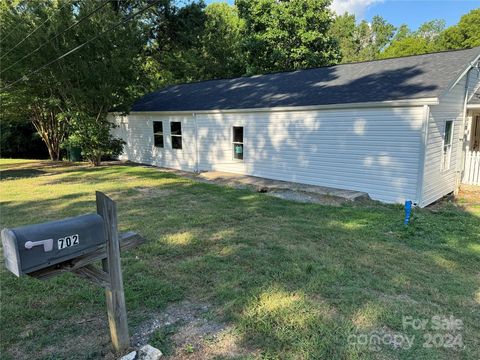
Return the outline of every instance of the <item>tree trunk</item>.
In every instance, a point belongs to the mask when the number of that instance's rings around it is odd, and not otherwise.
[[[33,106],[33,111],[32,122],[39,135],[46,145],[49,153],[50,159],[53,161],[60,161],[60,146],[65,136],[65,123],[58,118],[58,113],[53,109],[46,109],[37,104]]]

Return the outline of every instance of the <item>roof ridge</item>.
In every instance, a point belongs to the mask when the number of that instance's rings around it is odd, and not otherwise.
[[[435,55],[439,54],[459,52],[471,50],[478,48],[480,51],[480,46],[462,49],[444,50],[429,53],[413,55],[402,56],[380,59],[367,60],[336,64],[327,65],[323,66],[311,67],[302,69],[278,71],[270,72],[262,74],[246,75],[228,78],[208,79],[189,82],[185,82],[181,83],[168,85],[164,87],[157,89],[153,93],[161,90],[165,90],[173,87],[187,85],[195,84],[218,81],[227,81],[241,79],[246,79],[265,76],[279,74],[293,73],[298,72],[315,70],[319,69],[343,66],[358,64],[378,62],[395,60],[405,58],[419,57]]]

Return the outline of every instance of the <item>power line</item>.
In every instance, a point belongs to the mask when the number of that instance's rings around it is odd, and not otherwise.
[[[30,76],[35,74],[40,71],[52,64],[80,49],[91,42],[95,40],[104,34],[108,32],[113,30],[123,24],[129,21],[136,16],[144,12],[161,1],[163,0],[154,0],[151,4],[136,12],[130,15],[123,20],[116,24],[76,47],[67,52],[63,54],[59,57],[51,61],[37,69],[23,76],[12,83],[6,86],[1,89],[2,91],[7,89],[19,82]]]
[[[49,17],[31,32],[24,38],[13,47],[0,57],[0,61],[2,59],[15,49],[25,41],[37,31],[50,20],[53,16],[53,14]],[[62,6],[58,11],[60,11],[68,5],[72,5],[68,2]],[[13,32],[13,31],[9,33],[9,34]]]
[[[4,69],[0,72],[3,73],[31,55],[35,53],[45,46],[47,44],[54,40],[75,26],[79,24],[100,10],[104,7],[110,2],[108,1],[104,1],[100,6],[96,8],[86,15],[59,33],[58,33],[31,52],[27,54],[9,66],[5,69]]]

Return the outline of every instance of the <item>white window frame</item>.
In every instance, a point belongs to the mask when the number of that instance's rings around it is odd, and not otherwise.
[[[233,147],[232,150],[232,157],[233,161],[242,162],[244,161],[245,149],[245,127],[242,125],[233,125],[232,127],[231,138]],[[234,128],[242,128],[242,138],[243,136],[242,142],[235,142],[234,139]],[[235,145],[237,144],[241,144],[242,146],[242,159],[239,159],[235,157]]]
[[[160,149],[164,149],[165,147],[165,139],[164,126],[163,121],[159,120],[153,120],[152,122],[153,138],[154,136],[153,141],[154,147]],[[162,136],[162,146],[159,146],[155,145],[155,136]],[[160,133],[156,133],[154,129],[155,127],[155,123],[161,123],[162,128],[162,132]]]
[[[453,141],[454,130],[455,124],[454,120],[446,120],[444,124],[443,138],[442,145],[441,170],[443,172],[450,170]],[[450,135],[448,138],[450,140],[448,144],[445,143],[445,142],[447,138],[447,124],[451,122]]]
[[[177,150],[179,151],[183,150],[183,135],[182,122],[180,121],[170,121],[170,131],[171,143],[171,147],[173,150]],[[174,134],[173,135],[171,131],[172,129],[172,123],[179,123],[180,125],[180,130],[181,134],[180,135]],[[173,145],[173,138],[176,137],[180,138],[181,142],[181,148],[174,148]]]

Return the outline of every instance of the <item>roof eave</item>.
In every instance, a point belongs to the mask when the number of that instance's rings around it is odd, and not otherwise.
[[[468,66],[462,71],[461,75],[456,78],[446,89],[442,94],[440,98],[449,93],[458,83],[470,70],[476,66],[476,65],[480,60],[480,54],[476,56],[474,60],[470,62]]]
[[[165,111],[132,111],[129,113],[140,114],[193,114],[210,114],[239,113],[268,112],[280,112],[303,111],[326,110],[344,109],[365,108],[398,107],[420,106],[427,105],[435,105],[439,104],[439,99],[435,97],[436,98],[422,98],[416,99],[394,100],[374,102],[349,103],[335,104],[304,106],[290,106],[280,107],[258,108],[226,109],[196,110],[187,110],[175,111],[171,110]],[[116,115],[120,113],[112,113]]]

